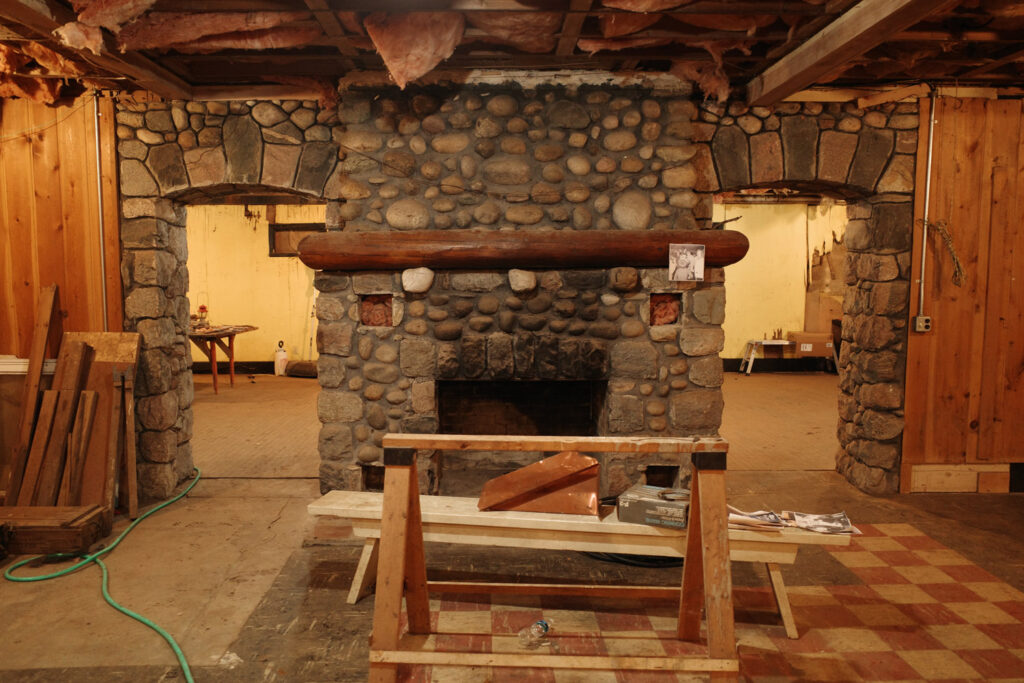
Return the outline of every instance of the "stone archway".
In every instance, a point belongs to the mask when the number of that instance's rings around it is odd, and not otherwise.
[[[698,125],[697,134],[709,142],[702,189],[728,191],[759,187],[784,187],[814,190],[843,197],[848,203],[848,223],[845,240],[848,256],[840,364],[840,380],[837,470],[861,489],[873,493],[897,493],[902,441],[913,209],[914,176],[919,112],[916,104],[888,104],[865,112],[850,104],[785,103],[771,110],[734,105],[722,110],[719,120]]]
[[[122,105],[117,115],[121,200],[122,274],[125,302],[125,330],[137,330],[143,339],[136,387],[140,485],[144,497],[165,498],[192,469],[193,393],[191,350],[187,335],[189,324],[186,215],[187,204],[222,203],[228,198],[246,197],[254,203],[300,198],[328,203],[328,225],[337,224],[345,175],[339,163],[338,143],[331,141],[330,126],[337,123],[336,110],[320,111],[313,102],[270,103],[177,102]]]

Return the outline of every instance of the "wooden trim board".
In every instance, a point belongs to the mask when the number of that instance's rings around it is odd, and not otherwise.
[[[979,465],[912,465],[910,476],[910,492],[1008,492],[1010,464]],[[1005,479],[1005,489],[1000,485]]]
[[[724,452],[728,450],[728,441],[719,438],[597,437],[578,437],[430,434],[400,434],[390,433],[383,436],[383,448],[403,448],[453,450],[547,451],[607,452],[630,453],[670,453],[681,454],[697,452]]]

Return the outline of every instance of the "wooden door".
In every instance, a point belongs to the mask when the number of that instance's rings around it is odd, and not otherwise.
[[[1024,224],[1018,211],[1024,207],[1024,161],[1021,101],[939,98],[936,109],[927,245],[922,245],[927,131],[927,114],[922,116],[914,237],[911,318],[919,313],[917,283],[925,247],[924,313],[932,318],[931,333],[909,332],[906,407],[901,490],[913,490],[913,466],[960,465],[968,480],[989,469],[978,465],[1024,461],[1024,454],[1011,449],[1016,436],[1021,435],[1024,412],[1024,320],[1021,309],[1024,284],[1021,276],[1024,241]],[[961,287],[953,284],[954,260],[942,233],[948,234],[966,277]]]

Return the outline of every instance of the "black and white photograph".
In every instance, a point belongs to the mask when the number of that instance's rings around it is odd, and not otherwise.
[[[705,246],[696,244],[669,244],[669,267],[670,281],[704,281]]]

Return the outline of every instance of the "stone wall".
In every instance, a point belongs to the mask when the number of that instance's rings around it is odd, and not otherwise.
[[[123,104],[118,113],[126,329],[138,329],[143,335],[139,420],[145,494],[162,498],[191,465],[191,386],[183,205],[241,189],[291,191],[327,201],[327,227],[356,231],[464,228],[519,230],[580,230],[617,228],[626,230],[708,228],[715,191],[760,185],[813,185],[853,199],[848,239],[851,272],[844,330],[842,419],[838,468],[864,489],[891,491],[898,467],[899,431],[892,433],[901,419],[907,272],[911,224],[910,206],[917,124],[916,107],[902,104],[861,111],[850,106],[785,103],[776,108],[723,107],[611,88],[585,92],[383,92],[346,94],[336,110],[319,110],[313,102],[184,102]],[[657,349],[657,362],[671,374],[670,346],[688,357],[684,396],[706,386],[707,405],[720,405],[720,342],[687,351],[683,338],[659,339],[647,328],[636,338],[626,334],[659,284],[627,293],[600,287],[544,287],[544,279],[565,274],[536,273],[535,295],[519,294],[509,273],[492,273],[498,309],[486,314],[477,302],[460,319],[451,273],[434,274],[441,291],[422,291],[411,299],[398,274],[389,275],[402,331],[365,333],[373,348],[394,348],[401,369],[402,342],[431,339],[444,349],[446,326],[430,314],[465,321],[459,339],[525,330],[533,313],[511,307],[508,300],[550,297],[552,305],[575,306],[560,335],[568,339],[573,322],[587,325],[577,338],[601,339],[602,330]],[[346,402],[354,376],[347,359],[360,354],[358,332],[349,351],[321,339],[323,403]],[[345,325],[357,293],[347,275],[325,274],[317,278],[323,297],[319,313],[326,327]],[[623,390],[624,416],[641,408],[645,430],[666,420],[665,433],[689,433],[648,408],[668,377]],[[322,448],[328,485],[352,485],[337,456],[347,442],[339,419],[325,420]],[[696,291],[683,300],[683,318],[698,327],[719,328],[722,297]],[[376,440],[367,406],[347,427],[366,425],[370,432],[352,435],[352,454]],[[413,413],[415,377],[402,376],[392,391],[409,391],[401,410]],[[387,429],[397,409],[385,395],[380,399]],[[721,273],[712,273],[707,290],[722,292]],[[473,330],[473,319],[492,318],[486,331]],[[584,320],[582,311],[598,304],[598,319]],[[424,318],[409,313],[416,302],[425,306]],[[449,296],[446,304],[431,304],[435,296]],[[664,277],[664,271],[648,271],[646,278]],[[623,303],[605,304],[604,297],[619,297]]]
[[[387,432],[430,433],[438,431],[437,380],[608,380],[608,389],[596,427],[600,435],[716,435],[723,405],[721,394],[724,294],[721,269],[708,269],[709,282],[680,284],[667,282],[665,269],[650,270],[621,267],[608,270],[448,272],[420,268],[397,273],[322,273],[317,277],[319,330],[319,417],[324,424],[320,440],[322,489],[362,487],[364,466],[380,465],[382,436]],[[668,464],[655,455],[647,459],[609,454],[602,461],[602,491],[616,495],[638,478],[640,465]],[[365,299],[391,295],[391,324],[363,324]],[[423,491],[435,491],[439,478],[439,462],[429,460],[421,469]],[[668,301],[652,310],[650,294],[668,294]]]

